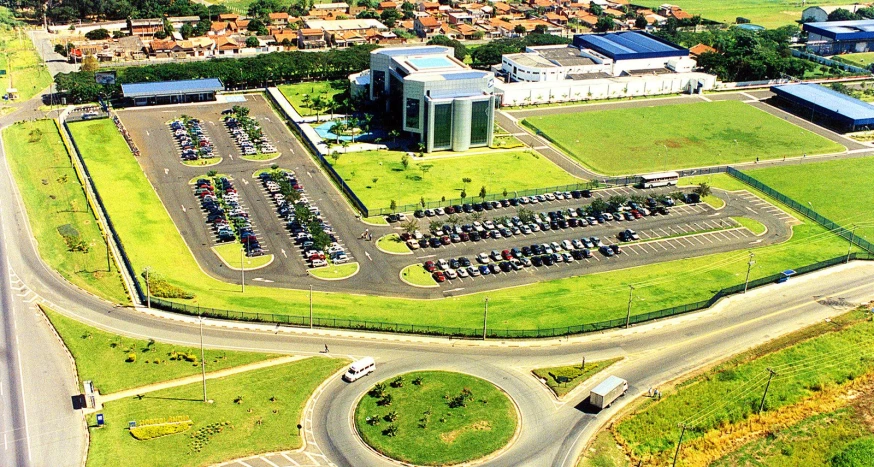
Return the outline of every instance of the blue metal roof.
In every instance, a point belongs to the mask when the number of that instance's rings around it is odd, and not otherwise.
[[[806,83],[771,87],[771,91],[781,97],[796,103],[804,105],[841,122],[857,126],[874,124],[874,106],[862,101],[820,85]]]
[[[806,23],[802,26],[804,31],[826,37],[836,41],[849,40],[874,40],[874,20],[855,20],[853,21],[840,21],[824,22]]]
[[[590,48],[614,60],[640,59],[682,56],[688,55],[688,50],[646,33],[638,31],[630,31],[626,32],[601,34],[587,34],[574,36],[573,45],[579,48]]]
[[[224,86],[218,78],[207,78],[205,79],[184,80],[176,81],[148,82],[125,84],[122,85],[123,95],[128,98],[151,97],[214,92],[223,90]]]
[[[378,49],[373,52],[374,53],[390,56],[419,55],[440,54],[445,54],[452,50],[451,48],[442,46],[428,46],[426,47],[402,47],[382,49]]]

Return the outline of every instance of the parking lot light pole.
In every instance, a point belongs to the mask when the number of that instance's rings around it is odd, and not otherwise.
[[[855,239],[855,232],[857,227],[854,223],[853,228],[851,233],[851,237],[849,245],[846,259],[845,263],[849,263],[850,255],[852,250],[853,242]]]
[[[633,297],[633,292],[634,288],[633,285],[629,284],[629,296],[627,308],[626,326],[626,329],[630,327],[630,318],[631,308]]]
[[[756,263],[753,261],[754,253],[750,252],[750,258],[748,264],[748,269],[746,275],[745,281],[744,292],[742,293],[746,293],[748,288],[749,278],[751,270],[751,267]]]
[[[486,340],[487,334],[487,321],[488,305],[488,301],[489,301],[488,297],[485,297],[484,302],[484,315],[483,336],[483,340]]]
[[[244,250],[241,246],[241,258],[240,262],[241,268],[240,266],[241,276],[241,293],[245,293],[245,282],[244,261]]]
[[[202,375],[203,397],[203,401],[207,402],[206,384],[205,373],[205,360],[204,356],[203,333],[203,317],[201,314],[199,318],[200,324],[200,336],[201,358]]]

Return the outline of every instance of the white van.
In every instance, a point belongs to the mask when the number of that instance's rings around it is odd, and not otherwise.
[[[365,357],[360,360],[353,362],[348,371],[344,374],[343,379],[348,382],[352,382],[374,371],[375,369],[375,360],[371,357]]]

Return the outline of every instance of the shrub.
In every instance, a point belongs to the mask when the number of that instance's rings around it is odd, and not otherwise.
[[[855,441],[851,443],[842,451],[833,457],[830,461],[831,467],[858,467],[869,466],[874,458],[874,437],[867,437]]]
[[[136,362],[137,357],[136,353],[131,352],[131,353],[128,354],[126,361],[131,363]]]
[[[396,425],[390,425],[389,427],[382,431],[385,436],[393,437],[397,435],[398,429]]]
[[[389,406],[392,404],[393,398],[391,394],[385,394],[377,403],[378,405],[383,406]]]
[[[404,378],[401,376],[397,376],[390,384],[390,386],[394,388],[398,388],[403,387],[404,383]]]
[[[377,383],[368,393],[371,397],[376,398],[380,398],[384,396],[385,394],[385,385],[382,383]]]
[[[423,380],[423,378],[419,376],[414,379],[413,379],[412,383],[415,385],[419,386],[422,384]]]
[[[186,431],[191,428],[193,422],[189,420],[189,421],[178,422],[156,425],[152,425],[137,427],[130,429],[131,435],[138,440],[147,440],[169,435],[180,433]]]

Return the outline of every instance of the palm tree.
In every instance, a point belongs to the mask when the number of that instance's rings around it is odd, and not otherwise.
[[[340,144],[344,149],[344,153],[347,153],[348,151],[348,146],[350,145],[350,141],[346,140],[344,140],[340,142]]]
[[[325,102],[321,96],[316,96],[311,100],[312,110],[316,111],[317,121],[320,120],[320,111],[324,108]]]
[[[309,109],[310,107],[311,100],[309,94],[304,94],[302,98],[302,102],[304,106],[304,107]]]
[[[346,124],[342,121],[337,121],[331,126],[330,131],[331,133],[335,134],[336,138],[336,143],[340,145],[340,134],[344,132],[346,128]]]
[[[398,136],[400,136],[400,132],[397,130],[392,130],[389,132],[389,136],[391,136],[394,144],[395,143]]]

